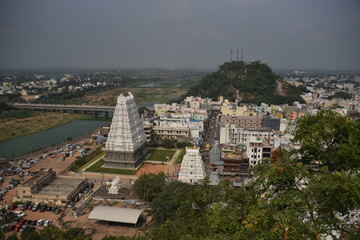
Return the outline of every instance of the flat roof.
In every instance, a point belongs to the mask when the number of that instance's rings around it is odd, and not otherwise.
[[[40,190],[37,194],[52,195],[67,195],[71,193],[84,179],[74,178],[67,178],[57,177],[46,186]]]
[[[125,223],[136,224],[143,210],[127,208],[114,207],[104,206],[98,206],[93,209],[88,218],[91,219],[101,220],[108,221]]]
[[[38,181],[51,175],[55,173],[52,171],[40,171],[37,173],[29,179],[25,181],[22,185],[25,187],[30,187],[38,183]]]

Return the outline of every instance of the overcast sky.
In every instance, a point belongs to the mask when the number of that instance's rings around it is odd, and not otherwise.
[[[236,49],[244,50],[244,60],[259,60],[268,64],[273,68],[288,69],[360,70],[360,0],[139,0],[0,0],[0,68],[37,68],[70,67],[101,68],[105,67],[134,68],[142,67],[189,68],[214,68],[230,59],[230,51],[232,48],[236,59]]]

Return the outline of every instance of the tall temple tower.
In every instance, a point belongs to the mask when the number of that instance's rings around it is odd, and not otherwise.
[[[133,95],[129,92],[127,97],[121,94],[118,98],[108,137],[105,148],[106,150],[105,167],[116,168],[136,168],[143,162],[147,150],[145,146],[146,140],[146,136],[144,132],[143,125],[140,119],[134,99]]]
[[[182,182],[193,184],[206,177],[206,175],[202,159],[201,158],[200,152],[198,147],[187,147],[186,150],[186,154],[184,155],[179,174],[178,180]]]

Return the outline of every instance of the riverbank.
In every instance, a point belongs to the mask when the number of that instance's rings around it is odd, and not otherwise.
[[[22,155],[27,153],[36,151],[36,149],[41,149],[45,147],[49,147],[53,145],[67,142],[71,139],[75,139],[84,136],[88,136],[87,139],[89,139],[89,135],[96,129],[103,126],[109,126],[111,122],[110,121],[92,120],[76,120],[64,125],[58,127],[43,131],[31,134],[15,139],[2,143],[0,143],[0,158],[11,159]]]
[[[15,118],[9,119],[0,119],[0,132],[2,133],[0,136],[0,143],[1,143],[18,138],[35,133],[48,130],[54,128],[65,125],[71,122],[78,120],[93,120],[94,118],[93,116],[87,115],[74,114],[64,113],[40,112],[34,112],[31,117],[21,118],[19,119]]]

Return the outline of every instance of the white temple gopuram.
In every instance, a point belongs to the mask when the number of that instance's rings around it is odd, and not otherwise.
[[[199,148],[197,147],[187,147],[186,149],[186,153],[184,156],[182,161],[180,170],[178,180],[182,182],[193,184],[206,177],[206,175],[202,159],[200,153]]]
[[[140,119],[133,95],[129,92],[127,97],[121,94],[118,98],[108,137],[105,148],[106,152],[105,163],[104,167],[117,168],[137,168],[144,160],[146,149],[145,145],[146,141],[146,136],[144,132],[143,125]]]

